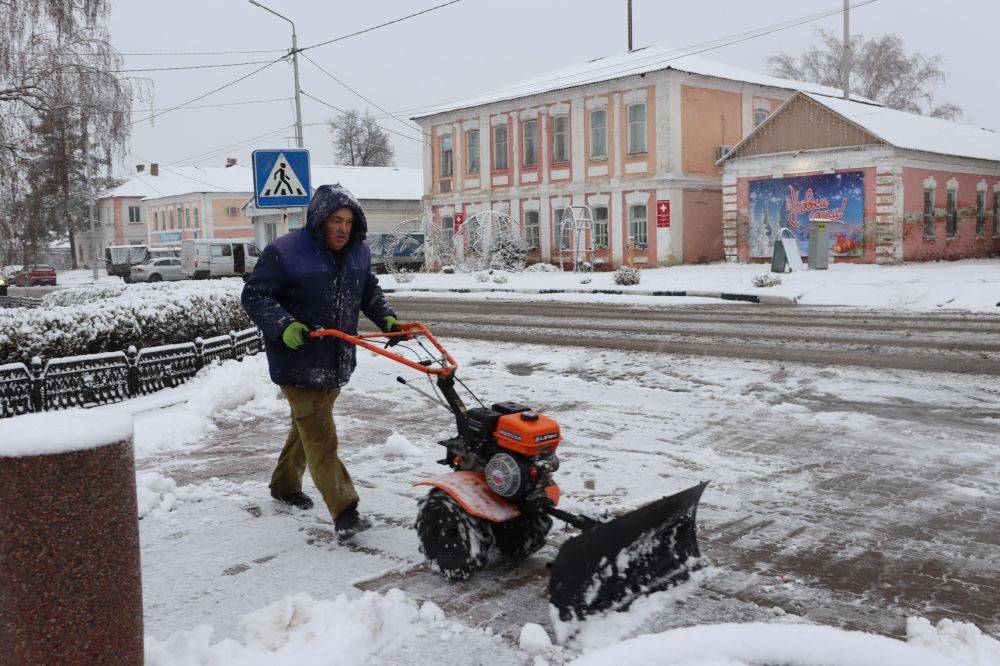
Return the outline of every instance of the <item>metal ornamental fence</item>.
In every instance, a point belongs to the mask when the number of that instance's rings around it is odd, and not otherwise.
[[[121,401],[183,384],[204,367],[216,361],[239,359],[259,353],[263,348],[263,340],[259,329],[252,328],[206,339],[198,338],[193,342],[137,349],[132,345],[126,352],[122,351],[53,359],[44,362],[36,356],[29,365],[18,363],[0,365],[0,418],[30,413],[77,407],[92,407]]]

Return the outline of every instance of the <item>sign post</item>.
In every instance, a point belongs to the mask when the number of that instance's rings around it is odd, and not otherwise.
[[[252,155],[255,206],[262,209],[273,208],[308,207],[311,198],[310,165],[308,149],[275,149],[273,150],[255,150]]]

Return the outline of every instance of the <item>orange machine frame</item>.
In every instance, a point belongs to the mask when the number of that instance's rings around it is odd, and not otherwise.
[[[458,363],[427,328],[424,324],[417,322],[399,323],[400,331],[385,333],[370,333],[355,335],[348,334],[336,329],[317,329],[309,332],[309,337],[315,339],[326,337],[335,337],[345,341],[429,375],[438,375],[444,377],[452,377],[458,367]],[[403,337],[409,341],[419,335],[426,337],[442,355],[447,364],[442,367],[434,367],[426,366],[367,341],[373,339]]]

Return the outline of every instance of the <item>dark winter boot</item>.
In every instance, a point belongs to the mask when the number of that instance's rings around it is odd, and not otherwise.
[[[342,540],[362,531],[369,529],[372,525],[370,520],[360,515],[357,509],[357,501],[335,518],[335,531]]]
[[[279,501],[307,511],[313,507],[313,502],[311,498],[300,491],[299,492],[283,495],[276,494],[274,490],[271,490],[271,494],[273,498]]]

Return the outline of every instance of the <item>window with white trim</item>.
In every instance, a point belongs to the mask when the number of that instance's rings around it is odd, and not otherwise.
[[[527,120],[522,123],[522,166],[527,167],[531,167],[537,165],[537,150],[538,120]]]
[[[627,108],[628,126],[628,154],[638,154],[645,153],[647,149],[646,144],[646,102],[629,105]]]
[[[155,231],[159,231],[159,218],[158,213],[154,211],[153,227]]]
[[[629,235],[634,244],[637,249],[645,249],[648,243],[647,230],[647,205],[643,204],[629,205]]]
[[[933,238],[935,234],[934,223],[934,198],[935,192],[934,188],[924,188],[924,208],[923,212],[924,236],[928,238]]]
[[[553,215],[555,234],[558,241],[557,249],[564,250],[569,250],[572,246],[572,218],[571,211],[567,208],[557,208],[553,210]]]
[[[194,228],[197,229],[199,228],[199,210],[196,206],[193,210],[193,220]]]
[[[985,233],[986,204],[985,202],[986,192],[980,189],[977,193],[977,205],[976,228],[976,233],[977,237],[984,237]]]
[[[136,224],[141,223],[141,210],[139,206],[128,206],[129,219],[129,223]]]
[[[603,249],[608,247],[608,225],[609,211],[606,206],[592,207],[593,223],[593,245],[595,249]]]
[[[451,135],[445,135],[440,138],[440,173],[441,177],[451,177],[453,174],[453,167],[452,140]]]
[[[171,230],[174,228],[174,213],[173,209],[169,209],[169,224],[167,228]]]
[[[184,224],[183,219],[183,210],[181,207],[177,207],[176,212],[176,229],[182,229]]]
[[[185,228],[190,229],[191,227],[191,213],[190,208],[185,208]]]
[[[759,108],[754,111],[754,115],[753,119],[754,127],[758,126],[766,120],[770,113],[768,109]]]
[[[441,221],[442,223],[442,228],[445,234],[446,238],[453,238],[455,231],[454,216],[443,216]]]
[[[552,139],[552,163],[565,163],[569,161],[568,139],[569,121],[568,115],[559,115],[552,119],[553,124]]]
[[[540,230],[539,213],[536,209],[532,211],[525,211],[524,216],[524,228],[526,244],[529,250],[538,250],[540,246]]]
[[[498,125],[493,128],[493,170],[504,170],[508,169],[508,129],[506,125]]]
[[[467,156],[466,161],[468,173],[478,173],[480,170],[480,151],[479,130],[470,130],[466,132],[466,152]]]
[[[954,238],[957,233],[958,210],[957,209],[957,190],[948,188],[947,197],[947,229],[946,233],[949,238]]]
[[[993,206],[993,237],[1000,237],[1000,192],[994,193]]]
[[[595,109],[590,112],[590,134],[591,138],[590,147],[590,159],[607,159],[607,114],[606,109]]]

